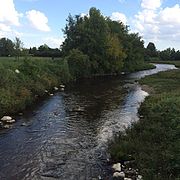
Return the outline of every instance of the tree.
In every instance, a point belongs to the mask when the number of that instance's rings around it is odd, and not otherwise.
[[[76,49],[72,49],[69,53],[69,54],[65,59],[67,60],[69,67],[70,74],[71,74],[73,78],[87,77],[90,73],[90,66],[89,57],[81,52],[80,50]]]
[[[14,45],[12,41],[10,39],[6,38],[1,38],[0,41],[0,56],[13,56],[14,54]]]
[[[124,43],[127,56],[124,62],[124,70],[127,71],[133,71],[137,69],[144,63],[144,42],[141,38],[138,33],[131,33],[126,36],[125,45]]]
[[[151,60],[153,58],[157,58],[158,57],[158,53],[156,49],[155,44],[153,42],[149,42],[146,49],[145,54],[146,61],[147,60]]]
[[[15,54],[17,59],[19,59],[19,58],[21,54],[22,49],[23,51],[23,42],[19,39],[21,38],[16,37],[14,43]]]
[[[89,11],[89,14],[83,17],[77,15],[73,17],[69,15],[65,29],[63,30],[65,37],[62,47],[63,56],[68,56],[72,49],[77,49],[83,54],[88,56],[89,58],[91,69],[91,74],[120,73],[125,66],[128,71],[130,67],[134,69],[140,64],[144,62],[144,43],[141,38],[138,34],[129,34],[128,27],[121,22],[113,21],[109,18],[103,16],[99,10],[95,8],[91,8]]]

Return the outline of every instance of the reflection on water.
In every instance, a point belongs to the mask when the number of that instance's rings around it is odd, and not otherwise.
[[[132,122],[138,120],[137,111],[141,103],[148,94],[140,89],[140,86],[133,80],[161,71],[176,68],[171,65],[157,65],[157,69],[138,72],[125,77],[125,79],[108,77],[93,79],[79,82],[74,85],[63,93],[59,93],[43,102],[41,105],[32,112],[27,113],[22,117],[17,119],[18,121],[11,130],[1,132],[0,139],[0,179],[11,180],[30,179],[42,179],[49,180],[53,179],[76,180],[97,178],[99,176],[108,178],[109,173],[107,163],[108,156],[106,151],[107,141],[111,139],[114,134],[122,130]],[[125,94],[125,86],[128,87],[128,94]],[[132,83],[127,85],[128,81]]]

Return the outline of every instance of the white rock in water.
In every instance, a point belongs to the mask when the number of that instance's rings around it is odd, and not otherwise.
[[[18,75],[20,72],[17,68],[15,71]]]
[[[119,163],[117,163],[112,166],[112,167],[114,170],[115,171],[119,171],[120,173],[121,169],[121,164]]]
[[[61,84],[63,85],[60,85],[60,88],[65,88],[65,85]]]
[[[124,178],[124,180],[133,180],[130,178]]]
[[[119,178],[117,177],[125,178],[125,173],[123,172],[115,172],[113,175],[113,177]]]
[[[11,120],[7,120],[6,123],[15,123],[15,120],[13,119]]]
[[[64,91],[64,88],[61,88],[61,91]]]
[[[43,91],[46,93],[48,93],[48,90]]]
[[[59,89],[57,87],[53,87],[55,88],[53,89],[57,91]]]
[[[4,128],[7,129],[11,128],[11,125],[4,125]]]
[[[52,94],[48,94],[51,96],[55,95],[51,93]]]
[[[12,117],[8,116],[3,116],[1,119],[1,121],[5,121],[12,120]]]
[[[143,179],[141,175],[138,175],[137,180],[142,180]]]

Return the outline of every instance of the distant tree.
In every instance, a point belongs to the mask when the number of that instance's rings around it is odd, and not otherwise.
[[[18,60],[21,55],[21,51],[23,50],[23,42],[19,39],[21,38],[15,37],[14,46],[16,59],[17,58]]]
[[[154,43],[153,42],[149,42],[145,51],[145,58],[146,60],[150,60],[154,58],[158,58],[158,53]]]
[[[174,48],[170,49],[172,48],[168,48],[159,52],[159,56],[161,60],[180,60],[180,51],[178,50],[177,52]]]
[[[14,45],[12,41],[10,39],[6,38],[1,38],[0,41],[0,56],[13,56],[14,54]]]
[[[156,52],[156,48],[154,43],[150,42],[149,42],[147,46],[147,49],[151,51],[152,52]]]
[[[29,49],[29,54],[35,56],[37,53],[37,48],[35,47]]]

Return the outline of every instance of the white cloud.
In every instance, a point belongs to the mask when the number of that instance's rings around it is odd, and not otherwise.
[[[160,12],[159,17],[160,15],[160,20],[165,23],[170,23],[175,25],[176,24],[180,24],[180,7],[177,3],[175,6],[171,8],[167,7],[161,11]]]
[[[11,27],[5,24],[1,23],[0,24],[0,31],[10,32],[11,31]]]
[[[49,47],[54,48],[59,48],[62,43],[64,40],[63,38],[59,38],[58,36],[58,38],[54,37],[45,37],[47,38],[43,38],[45,39],[43,40],[45,44],[47,44]]]
[[[50,28],[47,23],[48,23],[48,19],[45,15],[45,14],[39,11],[33,10],[26,12],[26,16],[27,18],[30,22],[32,26],[38,30],[46,32],[50,31]]]
[[[142,0],[141,5],[142,8],[147,9],[156,10],[156,9],[161,7],[162,1],[163,0]]]
[[[127,20],[126,16],[122,13],[118,12],[113,12],[111,16],[111,19],[115,21],[120,21],[124,23],[122,24],[127,24]]]
[[[20,25],[19,21],[19,17],[23,15],[19,13],[18,13],[15,8],[15,6],[13,0],[0,0],[0,22],[5,24],[18,26]]]
[[[162,1],[158,0],[142,0],[141,7],[142,7],[141,11],[137,13],[132,21],[134,27],[133,31],[138,32],[142,35],[146,42],[153,41],[159,43],[161,42],[161,47],[165,47],[166,42],[170,42],[174,41],[174,44],[178,44],[178,40],[180,37],[180,6],[177,4],[171,7],[162,8]],[[167,47],[169,46],[168,44]]]

